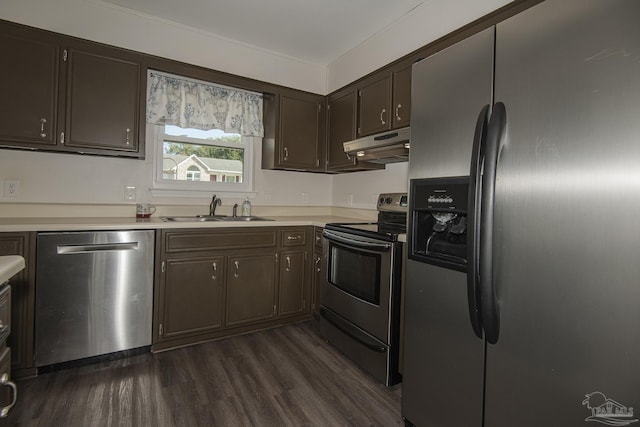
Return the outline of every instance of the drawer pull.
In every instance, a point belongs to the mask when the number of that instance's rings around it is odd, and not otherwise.
[[[17,400],[17,389],[16,384],[9,380],[9,377],[7,373],[5,373],[0,376],[0,386],[6,386],[12,388],[13,396],[10,404],[4,407],[0,408],[0,418],[5,418],[8,416],[9,412],[15,404]]]
[[[301,239],[301,236],[300,235],[294,236],[289,235],[288,237],[287,235],[287,240],[292,241],[296,241]]]
[[[217,263],[215,262],[213,262],[212,265],[213,270],[212,279],[215,280],[217,279]]]
[[[286,256],[286,265],[285,269],[288,273],[291,269],[291,258],[288,256]]]

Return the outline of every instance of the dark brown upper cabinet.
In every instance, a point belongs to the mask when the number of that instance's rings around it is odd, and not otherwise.
[[[390,129],[392,120],[391,99],[392,75],[384,73],[382,76],[376,75],[377,79],[361,86],[358,91],[358,136],[364,136],[386,131]]]
[[[410,121],[411,91],[411,65],[405,66],[394,71],[384,70],[375,74],[361,83],[358,90],[358,136],[364,136],[408,126]]]
[[[97,150],[107,150],[116,155],[132,155],[137,157],[139,150],[139,131],[141,95],[140,89],[142,72],[140,63],[135,61],[135,57],[104,48],[90,50],[71,48],[67,54],[67,94],[65,130],[64,140],[59,141],[68,149],[79,152],[89,148],[93,153]]]
[[[356,165],[356,160],[347,156],[344,151],[343,143],[355,139],[356,135],[356,121],[357,93],[354,87],[352,90],[328,97],[328,133],[327,156],[327,171],[338,171]]]
[[[328,135],[327,150],[327,163],[326,170],[329,172],[346,172],[373,169],[383,169],[385,165],[360,162],[352,157],[347,156],[344,150],[343,143],[355,139],[356,137],[357,104],[358,94],[355,86],[351,86],[347,89],[333,94],[328,97],[327,118]]]
[[[410,65],[393,72],[393,77],[392,128],[396,129],[405,127],[410,125],[411,107],[411,80],[412,66]]]
[[[0,54],[5,61],[0,68],[0,110],[0,144],[16,146],[56,146],[58,96],[58,78],[60,54],[61,48],[56,39],[45,40],[23,29],[6,28],[0,24]]]
[[[10,59],[0,70],[0,113],[4,119],[0,124],[0,146],[139,158],[144,158],[144,131],[139,124],[143,116],[146,78],[141,54],[6,22],[0,20],[0,54]]]
[[[325,166],[325,124],[324,97],[303,92],[287,91],[286,93],[265,96],[265,137],[263,141],[263,152],[262,167],[266,169],[276,169],[310,171],[315,172],[323,171]]]

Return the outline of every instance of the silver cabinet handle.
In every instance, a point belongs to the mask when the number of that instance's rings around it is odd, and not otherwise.
[[[285,271],[289,272],[291,269],[291,258],[288,256],[286,256],[285,261],[286,259],[286,264]]]
[[[288,237],[287,235],[287,240],[292,241],[300,240],[301,238],[301,236],[300,235],[294,236],[289,235]]]
[[[399,104],[396,107],[395,112],[395,116],[397,121],[401,121],[402,119],[399,114],[399,111],[402,106],[403,105]]]
[[[384,119],[383,120],[383,116],[386,112],[386,109],[383,108],[381,111],[380,116],[380,120],[382,125],[386,125],[386,123]]]
[[[284,160],[287,161],[288,159],[288,148],[286,147],[284,147]]]
[[[47,121],[46,118],[41,118],[40,121],[41,124],[40,129],[40,137],[45,138],[47,135],[44,128]]]
[[[217,279],[217,263],[215,262],[213,262],[212,265],[213,270],[212,279],[215,280]]]
[[[130,145],[130,134],[131,130],[130,128],[126,128],[126,145]]]
[[[321,265],[320,267],[321,257],[319,256],[318,255],[315,262],[316,266],[316,271],[319,272],[321,271]]]
[[[238,261],[234,261],[235,270],[234,275],[235,278],[239,277],[239,263]]]
[[[6,386],[12,388],[13,396],[10,404],[1,408],[0,409],[0,418],[5,418],[8,416],[9,412],[15,404],[17,400],[17,389],[16,384],[10,381],[7,373],[4,373],[0,378],[0,386]]]

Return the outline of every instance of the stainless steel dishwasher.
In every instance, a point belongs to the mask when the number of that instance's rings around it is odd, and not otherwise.
[[[151,345],[152,323],[154,230],[135,231],[70,232],[39,233],[37,239],[36,296],[35,327],[35,362],[39,367]]]

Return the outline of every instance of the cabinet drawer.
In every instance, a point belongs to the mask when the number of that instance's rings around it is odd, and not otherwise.
[[[166,231],[165,248],[166,253],[202,251],[240,249],[275,247],[277,242],[275,229],[252,230],[242,229],[226,229],[218,231],[204,231],[200,230],[187,232],[183,231]]]
[[[306,245],[308,239],[306,234],[309,234],[307,230],[303,228],[292,228],[290,229],[286,229],[282,231],[282,246],[285,247],[298,246],[302,246]]]
[[[0,348],[4,347],[5,341],[11,330],[10,326],[11,322],[11,287],[8,285],[4,285],[0,291]]]

